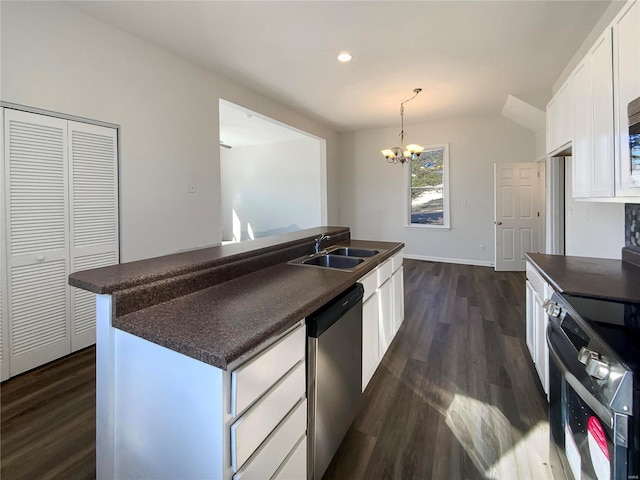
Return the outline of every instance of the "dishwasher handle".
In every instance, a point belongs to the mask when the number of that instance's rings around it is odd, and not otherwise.
[[[361,305],[364,293],[364,288],[362,284],[356,283],[355,285],[333,299],[307,317],[307,336],[317,338],[327,330],[351,309],[359,304]]]

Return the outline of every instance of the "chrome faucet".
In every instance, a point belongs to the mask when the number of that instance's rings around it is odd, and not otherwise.
[[[315,254],[321,253],[320,252],[320,248],[322,240],[329,239],[332,237],[323,233],[322,235],[315,239]]]

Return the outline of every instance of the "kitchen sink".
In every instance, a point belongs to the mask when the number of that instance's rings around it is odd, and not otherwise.
[[[354,257],[359,257],[364,258],[371,257],[381,252],[378,250],[374,250],[358,248],[346,247],[340,247],[334,250],[330,250],[327,252],[331,255],[345,256]]]
[[[304,265],[311,265],[339,269],[352,269],[364,262],[364,259],[360,258],[338,255],[329,254],[325,255],[321,255],[310,258],[301,262]]]

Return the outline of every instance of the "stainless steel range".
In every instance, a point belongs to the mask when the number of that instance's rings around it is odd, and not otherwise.
[[[640,402],[638,381],[640,361],[640,305],[620,303],[603,300],[576,297],[554,293],[552,299],[544,303],[549,319],[547,334],[550,360],[549,373],[549,408],[552,450],[552,458],[559,458],[562,467],[553,470],[563,471],[567,479],[580,480],[626,480],[639,478],[639,446]]]

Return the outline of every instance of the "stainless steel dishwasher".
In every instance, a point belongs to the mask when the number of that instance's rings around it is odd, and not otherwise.
[[[309,425],[308,432],[308,480],[320,480],[325,472],[356,414],[361,402],[362,348],[362,302],[364,287],[358,283],[306,318],[308,342],[307,347],[308,372],[307,381]]]

